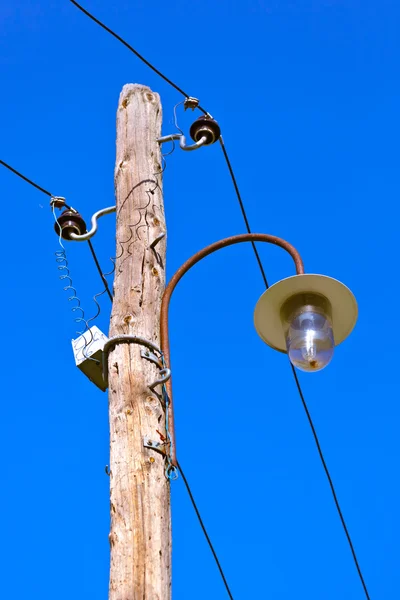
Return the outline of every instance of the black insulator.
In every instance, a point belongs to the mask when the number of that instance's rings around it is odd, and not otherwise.
[[[206,137],[205,145],[209,145],[214,143],[220,138],[221,132],[219,124],[213,119],[209,117],[205,116],[201,116],[191,125],[190,130],[190,135],[195,142],[199,142],[202,137]]]
[[[86,231],[86,224],[84,220],[80,214],[69,209],[67,209],[59,216],[54,228],[57,234],[60,235],[60,227],[61,229],[61,236],[63,239],[70,240],[70,234],[73,233],[79,235],[83,235]]]

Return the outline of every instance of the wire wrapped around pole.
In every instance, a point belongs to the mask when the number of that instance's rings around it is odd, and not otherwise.
[[[198,252],[185,262],[176,272],[165,289],[162,301],[161,308],[160,326],[161,330],[161,348],[167,368],[171,368],[170,354],[168,318],[170,299],[175,288],[182,277],[196,264],[209,255],[223,248],[236,244],[244,242],[264,242],[276,245],[287,251],[293,259],[296,269],[298,275],[304,274],[304,267],[302,259],[297,250],[288,242],[278,237],[267,234],[248,233],[225,238],[212,244]],[[166,388],[169,399],[169,428],[172,445],[172,465],[177,466],[174,420],[173,398],[171,377],[166,383]]]

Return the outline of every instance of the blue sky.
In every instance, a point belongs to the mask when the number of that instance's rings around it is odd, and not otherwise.
[[[177,83],[199,99],[219,121],[234,166],[253,230],[283,236],[301,250],[307,271],[335,276],[355,291],[360,311],[358,325],[325,371],[300,378],[372,598],[396,598],[399,590],[399,543],[398,422],[400,417],[397,342],[399,192],[398,157],[400,84],[399,3],[387,0],[267,0],[164,2],[87,0],[84,5],[116,30]],[[236,599],[360,600],[364,597],[286,358],[265,346],[253,330],[252,313],[263,286],[251,248],[241,244],[206,259],[179,285],[171,309],[171,333],[179,455]],[[106,600],[108,580],[109,481],[103,470],[108,461],[107,399],[75,368],[70,343],[76,329],[54,258],[58,246],[46,197],[1,167],[0,174],[3,231],[1,235],[3,404],[0,448],[3,464],[1,577],[2,597]],[[144,83],[162,95],[165,135],[173,130],[172,110],[181,97],[112,38],[82,15],[69,1],[4,0],[0,8],[1,130],[0,157],[79,209],[87,220],[94,211],[114,203],[115,115],[120,88],[126,83]],[[217,239],[246,231],[218,145],[187,155],[178,150],[169,158],[164,187],[168,232],[168,277],[192,254]],[[221,599],[227,597],[181,481],[173,483],[173,600]],[[86,245],[67,245],[72,277],[88,316],[96,311],[91,297],[102,289]],[[270,282],[294,273],[290,259],[278,248],[259,246]],[[113,217],[106,217],[94,242],[105,271],[115,250]],[[107,333],[110,307],[106,296],[97,325]],[[179,123],[187,131],[194,115],[180,112]]]

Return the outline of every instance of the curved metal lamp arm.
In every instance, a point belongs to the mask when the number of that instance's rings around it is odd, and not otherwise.
[[[210,245],[198,252],[185,262],[176,272],[168,284],[164,292],[162,301],[161,310],[160,326],[161,330],[161,348],[166,366],[170,368],[170,356],[169,333],[168,317],[170,300],[173,292],[181,278],[197,263],[207,256],[219,250],[228,246],[244,242],[265,242],[279,246],[288,252],[293,259],[296,269],[298,275],[304,274],[304,266],[300,255],[296,249],[288,242],[278,237],[267,234],[259,234],[252,233],[233,236],[219,241]],[[167,393],[169,397],[169,430],[171,438],[171,458],[173,466],[177,466],[174,420],[172,389],[172,383],[170,378],[166,384]]]

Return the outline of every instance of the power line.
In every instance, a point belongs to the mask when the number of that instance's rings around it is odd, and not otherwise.
[[[70,0],[73,4],[87,16],[106,31],[114,37],[126,47],[154,72],[181,94],[187,98],[191,97],[181,88],[165,75],[136,50],[125,40],[110,28],[74,0]],[[196,107],[205,114],[208,113],[200,106]]]
[[[31,185],[43,193],[50,197],[54,196],[48,191],[18,171],[8,164],[2,160],[0,160],[0,164],[1,164],[12,172]]]
[[[37,189],[51,198],[54,198],[53,194],[33,181],[11,166],[4,161],[0,159],[0,164],[2,165],[35,188]],[[103,273],[94,249],[92,244],[90,240],[88,240],[90,250],[97,269],[111,301],[112,301],[112,295],[109,289],[108,283]],[[65,206],[69,209],[68,205]]]
[[[234,600],[227,581],[223,570],[217,555],[207,531],[196,503],[194,498],[189,484],[179,462],[178,463],[178,468],[183,480],[194,509],[200,524],[216,563],[223,581],[230,600]]]
[[[349,532],[345,522],[343,516],[332,479],[329,472],[312,419],[310,414],[294,367],[292,365],[292,369],[296,383],[317,447],[332,493],[337,510],[348,541],[359,576],[365,593],[368,600],[370,599]],[[152,70],[177,91],[187,98],[190,97],[186,92],[166,76],[145,58],[120,36],[112,30],[74,0],[70,0],[73,4],[87,16],[118,40],[134,54]],[[220,143],[224,156],[235,190],[248,233],[252,233],[245,209],[237,182],[225,145],[221,136]],[[252,242],[253,250],[266,288],[269,287],[266,275],[257,249],[254,242]],[[2,161],[1,163],[23,179],[38,189],[51,197],[51,194]],[[105,279],[97,260],[95,259],[96,266],[102,279],[106,286],[106,291],[112,301],[112,296],[108,287],[108,283]],[[209,114],[202,106],[196,107],[205,114]],[[90,243],[93,258],[95,258],[93,248]]]
[[[111,302],[113,302],[113,297],[111,292],[109,288],[108,282],[104,274],[103,273],[97,257],[94,249],[90,239],[88,241],[89,248],[99,273],[105,286],[105,289],[108,295]]]
[[[195,501],[188,482],[180,464],[178,462],[178,467],[187,490],[194,509],[198,518],[200,524],[216,563],[222,578],[230,599],[234,600],[230,590],[220,562],[217,555],[207,531],[198,508]],[[48,196],[53,198],[52,194],[18,171],[0,159],[0,163],[12,172],[37,189]],[[88,243],[92,256],[111,302],[113,302],[113,297],[111,293],[106,279],[103,273],[93,246],[90,239]]]
[[[321,461],[328,480],[337,510],[349,544],[358,574],[364,590],[367,599],[371,600],[361,571],[348,528],[347,528],[332,479],[323,454],[313,421],[310,413],[299,381],[295,369],[292,364],[292,369],[297,388],[305,411],[311,428]],[[69,0],[91,19],[116,38],[164,80],[172,86],[177,91],[187,98],[191,97],[178,86],[157,69],[129,44],[122,38],[85,9],[74,0]],[[248,233],[252,232],[233,168],[228,155],[222,136],[221,135],[220,142],[222,150],[232,181]],[[268,290],[269,284],[258,252],[254,243],[252,243],[254,253],[265,285]],[[205,114],[210,114],[203,108],[200,106],[196,107]]]
[[[290,363],[291,368],[301,401],[309,423],[323,468],[325,472],[339,517],[349,545],[356,568],[358,574],[367,600],[371,599],[362,573],[351,537],[340,505],[335,487],[321,447],[320,441],[301,387],[295,367]],[[252,233],[240,192],[232,166],[221,135],[220,141],[221,146],[232,180],[248,233]],[[267,289],[269,287],[263,266],[257,250],[253,242],[253,247],[263,280]]]
[[[317,433],[300,385],[296,370],[291,363],[291,366],[296,384],[309,424],[311,428],[321,461],[328,480],[334,501],[344,530],[349,544],[356,568],[365,593],[367,599],[370,600],[369,592],[366,586],[351,537],[346,524],[339,502],[333,482],[323,454]]]
[[[369,594],[358,560],[350,534],[342,512],[335,487],[321,447],[320,441],[301,387],[295,367],[290,363],[291,368],[301,401],[309,423],[323,468],[325,472],[339,517],[346,536],[359,577],[367,600],[371,600]],[[231,177],[248,233],[251,233],[251,229],[233,169],[221,135],[220,142],[221,146]],[[257,250],[255,244],[252,243],[254,251],[260,270],[264,282],[267,290],[269,286],[263,266]]]
[[[177,465],[192,504],[200,524],[202,530],[209,546],[217,566],[226,589],[229,596],[230,600],[234,600],[233,596],[231,592],[225,575],[218,557],[210,538],[199,510],[196,503],[188,481],[182,468],[178,461]],[[113,302],[113,298],[111,294],[110,296],[111,302]]]
[[[224,157],[232,180],[240,207],[247,231],[248,233],[252,233],[248,219],[240,192],[234,172],[222,137],[221,135],[219,140]],[[261,261],[255,242],[251,242],[258,265],[266,288],[268,289],[269,285],[267,279],[266,274]]]

